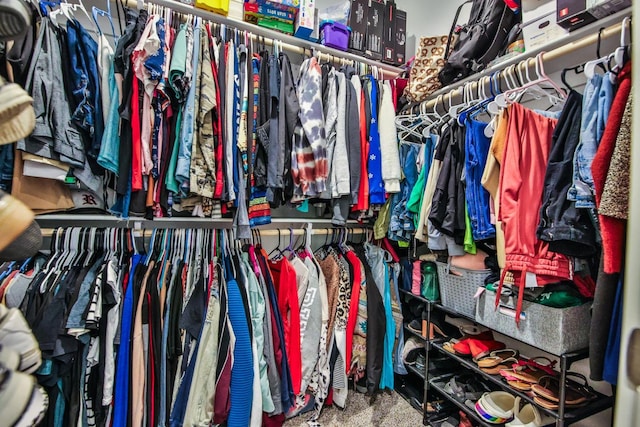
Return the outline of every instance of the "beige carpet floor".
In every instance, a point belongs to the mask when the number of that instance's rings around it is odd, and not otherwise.
[[[369,405],[369,398],[363,394],[350,391],[348,397],[346,408],[342,410],[335,407],[335,406],[324,408],[319,421],[323,427],[358,427],[377,426],[410,427],[422,426],[422,415],[397,393],[393,392],[379,395],[373,405]],[[284,427],[306,427],[309,414],[304,414],[284,422]]]

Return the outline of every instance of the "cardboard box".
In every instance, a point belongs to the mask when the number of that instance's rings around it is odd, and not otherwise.
[[[556,14],[554,10],[544,15],[536,18],[528,22],[523,22],[522,29],[525,51],[528,51],[544,45],[548,43],[556,41],[568,34],[568,31],[560,26],[556,22]]]
[[[556,0],[557,8],[557,23],[564,28],[566,28],[570,31],[584,26],[599,19],[630,7],[632,4],[632,0]]]
[[[382,45],[383,33],[383,25],[385,4],[376,0],[369,0],[369,8],[367,22],[367,32],[365,56],[375,60],[381,60],[383,51]]]
[[[591,304],[565,308],[555,308],[527,301],[523,301],[521,318],[519,326],[515,322],[515,307],[517,296],[501,297],[498,309],[495,308],[495,293],[486,290],[479,298],[475,318],[476,322],[498,332],[526,343],[557,356],[570,352],[584,349],[588,347]]]
[[[364,51],[366,47],[367,20],[368,18],[368,0],[351,0],[351,5],[349,23],[351,30],[351,34],[349,44],[349,50],[354,51],[359,53]]]
[[[385,6],[384,12],[383,33],[383,38],[382,42],[383,48],[383,56],[382,60],[386,63],[395,64],[396,58],[395,59],[396,21],[396,6],[394,0],[388,0]]]
[[[300,0],[300,5],[296,21],[294,36],[308,40],[314,31],[315,19],[316,15],[315,0]]]
[[[298,10],[299,7],[287,5],[280,3],[276,0],[252,0],[244,2],[244,21],[256,24],[259,18],[266,18],[279,20],[285,23],[293,25],[295,21]]]
[[[395,34],[396,32],[395,41],[395,65],[401,66],[405,64],[407,60],[406,55],[406,44],[407,36],[406,32],[407,24],[407,15],[405,11],[396,8],[395,14],[396,18],[395,22],[396,26]]]

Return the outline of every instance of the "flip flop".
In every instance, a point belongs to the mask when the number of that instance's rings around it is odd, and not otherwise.
[[[475,360],[479,368],[492,368],[505,363],[513,358],[513,362],[517,363],[516,359],[520,353],[516,350],[507,348],[507,349],[492,351],[489,356],[482,357]]]
[[[553,370],[556,362],[542,356],[529,359],[522,359],[513,365],[513,369],[509,371],[509,376],[513,379],[517,381],[533,384],[537,383],[542,376],[556,376],[557,372]],[[537,361],[542,360],[548,362],[547,364],[542,364]]]
[[[499,375],[502,370],[506,370],[509,369],[509,366],[503,363],[513,362],[517,362],[517,359],[513,358],[508,358],[504,360],[499,364],[495,366],[489,367],[480,367],[481,370],[486,373],[490,375]]]

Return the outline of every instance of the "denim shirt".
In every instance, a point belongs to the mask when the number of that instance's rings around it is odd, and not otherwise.
[[[195,122],[195,103],[196,87],[195,82],[193,79],[187,97],[182,117],[183,120],[175,176],[184,193],[188,193],[190,181],[190,168]],[[200,43],[193,42],[192,70],[198,70],[198,62]],[[200,41],[200,20],[198,17],[193,32],[193,39]]]

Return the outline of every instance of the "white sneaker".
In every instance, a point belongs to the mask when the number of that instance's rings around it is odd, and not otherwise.
[[[20,363],[19,370],[28,373],[32,373],[36,372],[42,362],[39,345],[22,313],[16,308],[8,309],[3,305],[0,304],[0,343],[2,346],[15,351],[20,354]]]

